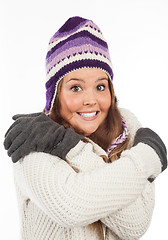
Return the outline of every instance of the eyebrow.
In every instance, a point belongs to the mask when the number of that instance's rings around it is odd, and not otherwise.
[[[108,82],[108,78],[104,77],[103,78],[99,78],[97,81],[107,80]]]
[[[78,81],[85,82],[83,79],[77,78],[72,78],[70,79],[66,82],[74,81]],[[96,82],[99,81],[107,80],[108,82],[108,78],[104,77],[102,78],[100,78],[96,80]]]
[[[76,78],[72,78],[70,79],[66,82],[74,81],[72,80],[76,81],[80,81],[84,82],[84,80],[82,79]]]

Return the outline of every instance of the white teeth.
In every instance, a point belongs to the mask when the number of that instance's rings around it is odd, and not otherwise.
[[[92,117],[96,115],[96,112],[93,112],[89,113],[80,113],[78,114],[84,117]]]

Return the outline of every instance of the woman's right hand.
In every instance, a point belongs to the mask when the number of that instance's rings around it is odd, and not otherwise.
[[[167,150],[165,145],[161,139],[155,132],[148,128],[140,128],[136,133],[134,141],[134,146],[136,146],[140,142],[148,145],[153,148],[158,155],[160,159],[162,166],[162,173],[167,167]]]

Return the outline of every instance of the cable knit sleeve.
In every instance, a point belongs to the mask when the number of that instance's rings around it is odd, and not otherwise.
[[[108,227],[106,231],[109,231],[109,229],[113,232],[122,240],[137,240],[141,238],[147,230],[150,224],[153,212],[155,200],[154,195],[154,183],[147,182],[145,187],[142,193],[133,203],[126,207],[118,210],[114,213],[107,217],[100,220]]]
[[[84,226],[94,222],[111,214],[135,201],[142,192],[146,184],[148,177],[157,176],[161,171],[161,166],[159,158],[153,149],[147,145],[141,143],[136,146],[123,152],[120,160],[97,169],[85,172],[80,172],[78,173],[65,162],[58,158],[49,154],[33,152],[14,165],[15,173],[15,181],[17,185],[20,185],[22,193],[32,201],[43,211],[56,222],[60,225],[65,227]],[[96,154],[95,155],[92,143],[85,143],[80,141],[75,148],[71,150],[70,154],[71,158],[75,152],[76,157],[83,161],[86,159],[95,162],[103,159]]]
[[[154,181],[153,183],[147,182],[143,191],[135,201],[129,205],[123,208],[118,210],[105,218],[101,219],[102,222],[108,227],[107,230],[107,235],[110,230],[116,234],[120,239],[136,240],[141,238],[147,230],[150,224],[154,208],[155,198],[154,185]],[[134,114],[129,111],[125,109],[120,109],[122,114],[126,120],[128,126],[130,131],[130,135],[129,148],[133,145],[136,132],[141,126]]]

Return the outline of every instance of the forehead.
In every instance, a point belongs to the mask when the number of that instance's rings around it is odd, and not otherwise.
[[[93,68],[85,68],[83,69],[79,69],[68,74],[64,77],[64,80],[67,81],[71,79],[83,79],[81,80],[93,79],[97,80],[98,79],[104,78],[108,79],[108,75],[103,71],[99,69]]]

